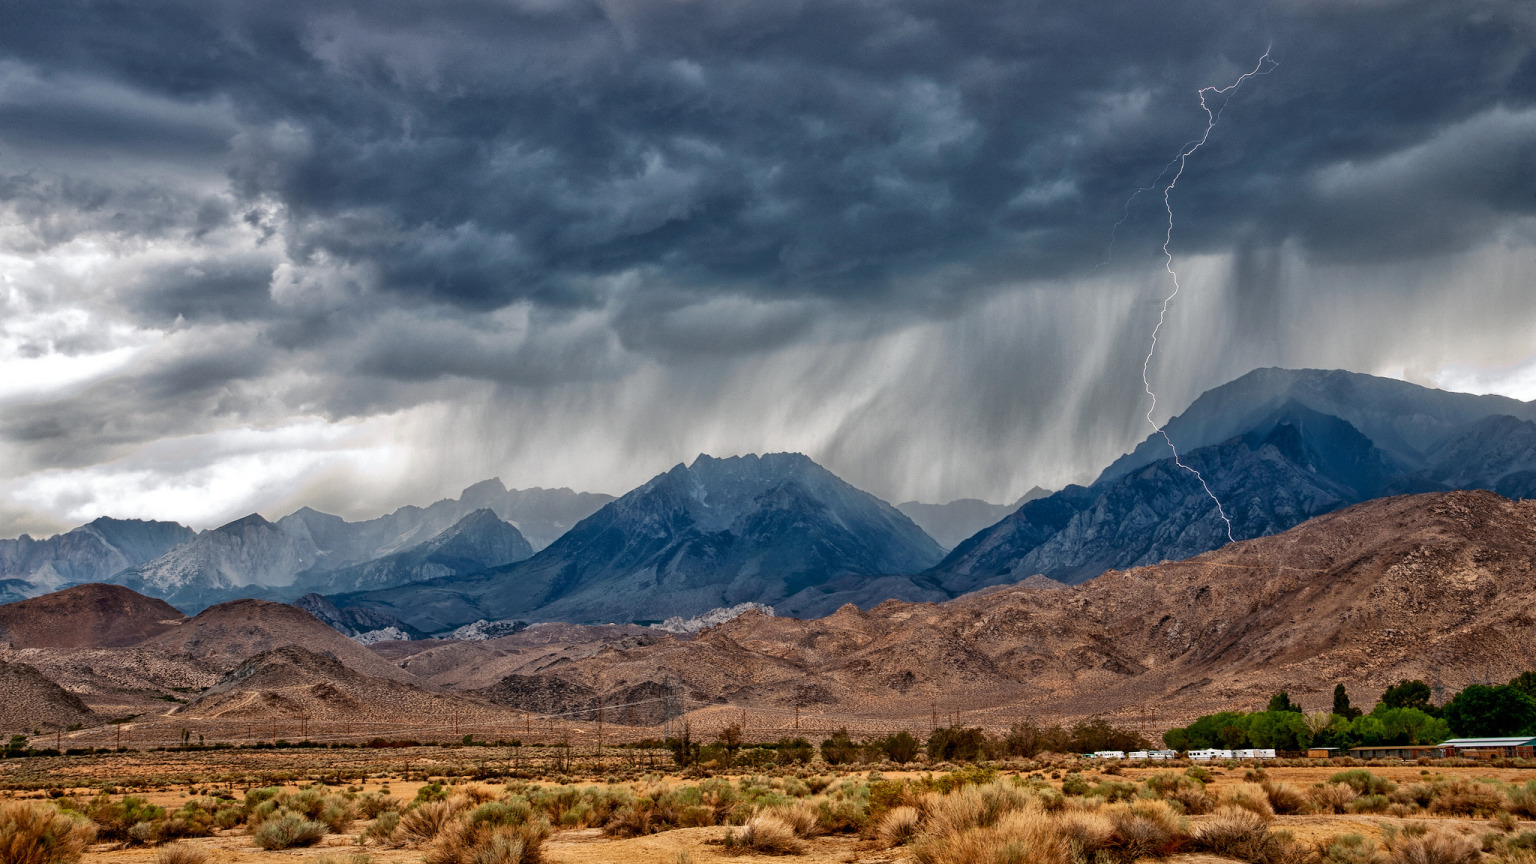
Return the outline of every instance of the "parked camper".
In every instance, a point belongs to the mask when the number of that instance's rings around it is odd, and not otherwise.
[[[1156,760],[1165,760],[1177,758],[1177,751],[1171,750],[1155,750],[1148,753],[1148,758]]]
[[[1127,759],[1140,760],[1144,760],[1150,758],[1149,751],[1143,751],[1132,751],[1127,754]]]
[[[1105,751],[1097,751],[1093,754],[1094,758],[1103,759],[1126,759],[1125,751],[1111,750]]]
[[[1202,750],[1193,750],[1189,752],[1189,759],[1199,761],[1208,761],[1214,759],[1229,759],[1233,758],[1233,750],[1223,749],[1204,749]]]
[[[1240,759],[1271,759],[1276,758],[1276,751],[1273,749],[1264,749],[1241,749],[1234,751],[1235,758]]]

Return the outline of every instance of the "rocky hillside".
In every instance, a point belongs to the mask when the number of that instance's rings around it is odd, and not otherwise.
[[[99,718],[76,696],[65,690],[32,667],[22,663],[0,662],[0,733],[4,733],[8,739],[11,734],[27,734],[34,730],[67,728],[72,725],[98,722]]]
[[[406,716],[421,724],[437,719],[447,724],[456,718],[481,722],[511,719],[482,701],[432,691],[407,683],[364,675],[328,655],[291,644],[253,656],[176,712],[177,717],[228,720],[258,720],[278,716],[310,720],[355,722],[359,728],[374,728]]]
[[[280,647],[295,645],[310,651],[331,656],[359,673],[399,681],[413,681],[411,676],[302,610],[289,605],[259,600],[238,600],[211,607],[171,631],[142,642],[140,647],[170,654],[183,654],[224,670],[232,670],[254,656]]]
[[[1000,721],[1025,711],[1048,717],[1079,717],[1103,712],[1166,723],[1214,709],[1261,706],[1276,689],[1287,689],[1309,707],[1324,707],[1338,681],[1366,703],[1388,684],[1412,676],[1452,690],[1483,679],[1506,680],[1536,663],[1536,501],[1510,501],[1488,492],[1451,492],[1378,499],[1325,515],[1284,533],[1239,543],[1184,561],[1114,572],[1077,587],[1040,588],[1041,580],[978,592],[944,604],[884,603],[867,612],[849,606],[817,621],[747,614],[686,641],[667,639],[518,673],[495,696],[525,691],[545,703],[557,692],[570,692],[567,710],[584,710],[595,695],[609,705],[641,683],[664,684],[693,707],[720,701],[781,712],[799,707],[843,715],[924,717],[936,705],[968,709]],[[552,675],[573,686],[565,690],[540,678]]]
[[[601,509],[531,559],[471,576],[437,579],[400,588],[334,598],[339,606],[363,606],[392,614],[425,631],[436,632],[481,619],[497,620],[515,617],[582,622],[658,620],[751,601],[765,603],[792,615],[827,612],[869,586],[869,576],[919,571],[939,561],[943,550],[899,510],[849,485],[802,455],[786,453],[718,459],[701,455],[690,465],[679,465]]]
[[[177,628],[187,617],[164,601],[144,596],[121,586],[95,583],[74,587],[35,598],[0,606],[0,640],[15,648],[116,648],[129,646]]]

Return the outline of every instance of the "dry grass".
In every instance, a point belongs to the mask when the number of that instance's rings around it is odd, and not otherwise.
[[[1393,864],[1474,864],[1482,860],[1480,846],[1474,839],[1445,830],[1441,830],[1416,836],[1398,835],[1388,841],[1388,860]]]
[[[1351,786],[1341,783],[1326,783],[1313,787],[1310,791],[1311,800],[1318,810],[1328,813],[1343,813],[1350,803],[1354,801],[1358,794]]]
[[[404,812],[399,821],[398,836],[408,843],[415,845],[422,845],[432,842],[446,829],[455,823],[458,818],[469,806],[469,798],[454,796],[445,800],[423,803]]]
[[[1274,812],[1278,814],[1293,815],[1308,812],[1311,808],[1311,801],[1300,789],[1289,783],[1266,779],[1260,785],[1267,796]]]
[[[156,851],[155,864],[206,864],[209,860],[208,853],[203,847],[196,844],[183,841],[169,844],[161,847]]]
[[[79,860],[85,849],[95,838],[95,827],[87,821],[64,814],[52,806],[27,802],[0,802],[0,864],[68,864]]]
[[[422,864],[538,864],[542,859],[542,845],[549,835],[549,825],[540,819],[515,826],[482,824],[474,825],[464,821],[456,822],[441,832],[436,840],[423,852]]]
[[[1298,851],[1287,836],[1269,832],[1267,822],[1263,817],[1253,811],[1236,807],[1223,807],[1211,818],[1199,826],[1194,836],[1194,845],[1201,850],[1256,864],[1285,864],[1299,859]]]
[[[887,812],[881,820],[877,828],[876,833],[881,842],[887,846],[896,846],[905,845],[917,836],[922,822],[922,814],[916,808],[908,806],[898,806]]]
[[[1476,781],[1458,780],[1438,790],[1429,806],[1431,813],[1471,816],[1488,816],[1506,809],[1510,802],[1498,787]]]
[[[782,855],[800,854],[804,848],[790,824],[777,816],[765,813],[754,817],[747,822],[739,832],[728,833],[725,841],[726,849],[731,852]]]
[[[1254,813],[1267,821],[1275,816],[1275,811],[1271,803],[1269,793],[1260,784],[1244,782],[1228,788],[1221,794],[1221,802],[1223,806],[1237,807]]]

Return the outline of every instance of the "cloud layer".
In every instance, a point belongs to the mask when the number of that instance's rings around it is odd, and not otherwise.
[[[1082,479],[1142,436],[1139,363],[1165,281],[1157,252],[1166,218],[1155,190],[1128,203],[1203,126],[1197,88],[1232,81],[1270,45],[1280,67],[1239,90],[1176,190],[1174,250],[1190,279],[1155,370],[1169,408],[1258,364],[1341,366],[1421,380],[1480,381],[1536,352],[1536,313],[1529,302],[1536,201],[1536,15],[1527,2],[1056,3],[682,0],[316,3],[22,3],[0,37],[0,530],[41,530],[100,514],[173,516],[201,523],[305,501],[353,515],[436,496],[495,473],[512,485],[567,485],[616,492],[697,452],[800,449],[886,498],[1011,497],[1030,487]],[[213,486],[200,505],[167,504]]]

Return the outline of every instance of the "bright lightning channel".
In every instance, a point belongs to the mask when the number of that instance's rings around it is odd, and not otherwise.
[[[1225,87],[1203,87],[1198,92],[1200,104],[1209,120],[1202,135],[1184,147],[1177,158],[1170,165],[1177,163],[1178,169],[1163,190],[1163,199],[1167,216],[1167,225],[1162,250],[1165,257],[1165,268],[1173,283],[1173,290],[1163,299],[1157,324],[1154,328],[1148,353],[1144,361],[1142,377],[1145,391],[1152,401],[1145,417],[1156,433],[1161,435],[1171,450],[1176,465],[1193,474],[1199,481],[1208,497],[1214,502],[1218,514],[1224,523],[1229,541],[1235,542],[1231,520],[1225,512],[1222,504],[1200,472],[1193,467],[1182,462],[1176,446],[1163,425],[1157,423],[1153,417],[1157,404],[1157,397],[1150,382],[1150,364],[1155,354],[1161,329],[1165,322],[1170,306],[1181,290],[1180,278],[1174,267],[1174,257],[1170,249],[1174,227],[1174,213],[1171,203],[1171,195],[1185,169],[1189,158],[1206,143],[1232,96],[1247,79],[1272,72],[1279,63],[1271,58],[1268,46],[1253,70],[1242,75]],[[1208,96],[1226,96],[1220,106],[1213,111],[1207,100]]]

